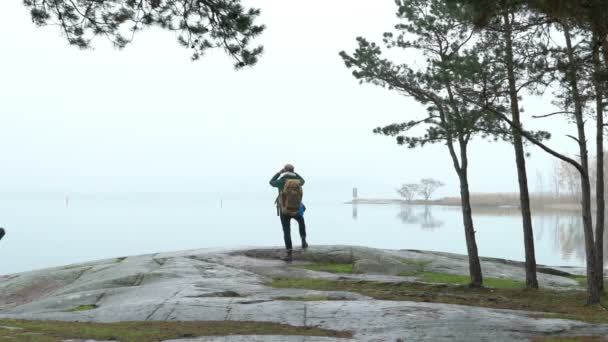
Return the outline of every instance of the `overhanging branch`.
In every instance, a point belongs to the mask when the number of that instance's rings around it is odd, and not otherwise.
[[[574,115],[575,114],[574,112],[566,111],[558,111],[560,112],[556,112],[543,115],[539,115],[531,116],[536,119],[541,118],[545,118],[557,115],[568,114]]]
[[[579,163],[574,160],[555,151],[547,146],[527,132],[520,127],[516,125],[505,115],[497,111],[492,110],[492,112],[504,121],[508,123],[512,127],[519,131],[519,133],[523,136],[528,140],[543,150],[553,156],[570,164],[576,168],[582,175],[588,175],[583,168]]]

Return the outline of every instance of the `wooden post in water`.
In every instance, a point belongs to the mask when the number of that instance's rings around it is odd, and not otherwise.
[[[355,186],[353,189],[352,196],[353,194],[352,207],[352,216],[354,220],[356,220],[358,216],[357,199],[358,201],[358,190]]]

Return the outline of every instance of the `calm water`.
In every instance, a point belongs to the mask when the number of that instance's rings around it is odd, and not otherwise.
[[[7,235],[0,243],[0,274],[5,274],[92,260],[130,255],[209,247],[244,246],[282,246],[281,228],[271,199],[247,200],[220,199],[216,196],[189,194],[138,194],[134,195],[71,195],[68,204],[62,195],[23,195],[17,198],[0,198],[0,225],[7,227]],[[328,200],[308,202],[306,216],[310,244],[344,244],[396,249],[416,249],[466,253],[459,208],[387,205],[343,205],[338,199],[334,202]],[[583,265],[584,249],[579,217],[571,214],[545,214],[534,215],[537,263],[552,265]],[[496,210],[490,211],[474,211],[479,255],[522,260],[523,248],[521,221],[515,210]],[[298,243],[297,230],[293,230],[292,236]]]

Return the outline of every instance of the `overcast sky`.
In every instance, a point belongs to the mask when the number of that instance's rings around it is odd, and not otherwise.
[[[392,139],[371,134],[373,127],[411,119],[425,114],[425,109],[410,99],[372,85],[359,85],[338,55],[340,50],[353,51],[357,35],[380,42],[381,34],[395,25],[394,0],[311,0],[307,1],[275,0],[246,0],[245,4],[262,8],[261,22],[268,28],[256,42],[265,46],[265,53],[256,67],[234,72],[232,61],[221,52],[212,53],[196,62],[190,62],[190,52],[179,46],[173,33],[150,29],[140,33],[126,50],[118,51],[101,39],[96,41],[94,51],[84,51],[68,46],[56,27],[36,28],[20,0],[1,0],[0,5],[0,192],[47,191],[64,193],[111,191],[190,191],[232,193],[239,188],[251,197],[265,197],[271,191],[266,182],[285,162],[292,162],[307,180],[307,196],[335,199],[348,199],[352,186],[358,186],[361,196],[393,196],[395,186],[432,176],[447,183],[440,195],[458,195],[458,183],[445,146],[439,145],[411,151],[396,145]],[[470,184],[473,192],[504,192],[517,190],[513,148],[507,144],[478,141],[471,146]],[[560,150],[574,152],[576,146],[562,136],[576,132],[556,119],[532,123],[556,134],[551,144]],[[537,150],[530,148],[529,175],[531,186],[535,187],[537,170],[543,172],[547,182],[553,160]],[[552,112],[550,101],[525,102],[527,114]]]

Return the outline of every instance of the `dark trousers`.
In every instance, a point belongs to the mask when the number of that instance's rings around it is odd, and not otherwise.
[[[280,215],[281,222],[284,234],[284,238],[285,246],[287,250],[292,250],[291,229],[291,219],[295,219],[298,223],[300,236],[302,239],[306,239],[306,234],[305,221],[303,216],[301,215],[294,216]]]

